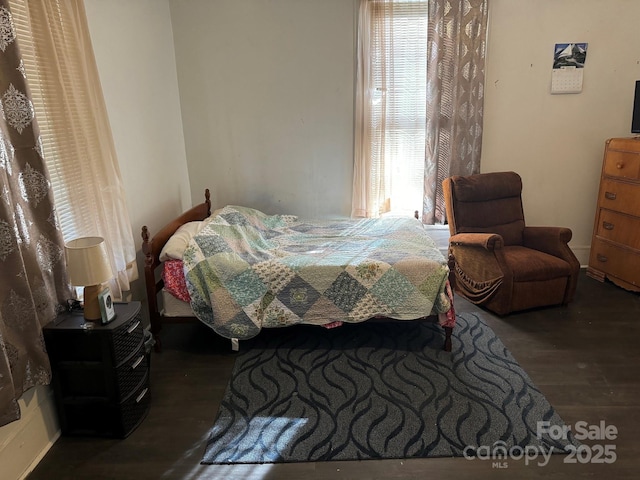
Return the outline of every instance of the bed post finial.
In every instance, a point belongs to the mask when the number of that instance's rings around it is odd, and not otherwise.
[[[150,244],[150,236],[149,231],[146,225],[142,227],[141,236],[143,240],[142,247],[143,254],[145,255],[145,265],[150,266],[152,265],[154,260]]]
[[[211,214],[211,206],[210,191],[207,187],[207,189],[205,189],[205,202],[207,205],[207,216],[210,216]]]

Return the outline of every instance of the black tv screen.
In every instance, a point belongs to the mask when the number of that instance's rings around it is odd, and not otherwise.
[[[640,81],[636,81],[635,86],[634,102],[632,120],[631,133],[640,133]]]

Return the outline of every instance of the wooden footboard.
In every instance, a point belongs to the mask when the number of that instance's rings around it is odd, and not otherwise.
[[[162,347],[160,333],[163,321],[177,323],[194,322],[194,317],[162,317],[158,303],[158,296],[164,286],[159,269],[161,265],[159,258],[161,251],[169,239],[181,225],[193,221],[201,221],[211,215],[211,209],[210,190],[205,189],[205,202],[195,206],[170,222],[152,237],[147,227],[143,225],[141,235],[143,240],[142,249],[145,256],[144,273],[150,319],[151,331],[154,338],[156,351],[160,351]]]

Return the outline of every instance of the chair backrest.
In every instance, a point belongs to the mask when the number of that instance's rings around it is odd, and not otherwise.
[[[459,233],[497,233],[503,237],[505,245],[521,245],[523,241],[523,232],[525,225],[521,196],[522,188],[522,179],[516,172],[496,172],[466,176],[452,176],[443,182],[447,216],[451,235]]]

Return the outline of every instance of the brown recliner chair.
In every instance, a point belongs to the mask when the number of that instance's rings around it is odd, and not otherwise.
[[[443,186],[450,232],[449,251],[454,260],[455,290],[472,302],[500,315],[536,307],[565,304],[571,301],[575,292],[580,264],[568,246],[572,233],[570,229],[561,227],[530,227],[525,225],[521,195],[522,179],[516,172],[498,172],[465,176],[454,176],[444,180]]]

